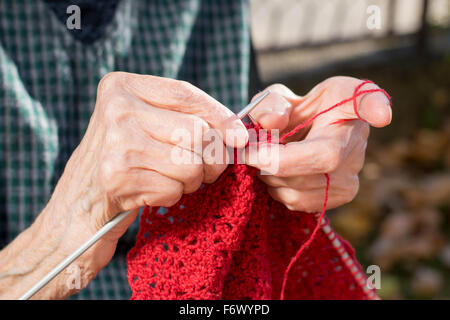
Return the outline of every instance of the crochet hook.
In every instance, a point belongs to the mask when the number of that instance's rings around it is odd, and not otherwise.
[[[67,267],[75,260],[86,251],[119,223],[127,217],[132,211],[128,211],[119,214],[100,229],[89,239],[53,269],[31,288],[18,299],[21,300],[28,300]],[[266,91],[241,110],[237,115],[241,120],[247,116],[271,91]]]

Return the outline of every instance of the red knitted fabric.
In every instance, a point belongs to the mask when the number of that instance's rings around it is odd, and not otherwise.
[[[131,299],[279,299],[280,295],[287,299],[377,299],[376,293],[366,285],[366,278],[354,256],[353,248],[332,230],[327,219],[318,219],[320,215],[290,211],[283,205],[270,197],[264,184],[256,176],[256,169],[239,164],[230,166],[213,185],[204,185],[195,193],[183,196],[178,204],[170,208],[145,208],[141,221],[136,245],[128,254],[128,279],[133,293]],[[282,296],[282,285],[286,270],[292,258],[299,254],[298,249],[308,240],[312,241],[291,264]],[[314,239],[309,239],[315,227],[319,227]],[[357,89],[353,98],[359,94]]]

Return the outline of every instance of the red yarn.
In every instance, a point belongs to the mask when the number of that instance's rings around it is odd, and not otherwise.
[[[373,84],[373,82],[369,80],[364,80],[355,88],[354,93],[352,97],[344,100],[321,112],[316,115],[309,120],[298,126],[288,133],[283,136],[280,140],[281,143],[287,138],[310,124],[315,119],[319,116],[349,102],[349,101],[353,101],[354,111],[359,120],[366,122],[366,120],[361,117],[357,109],[357,97],[363,94],[378,92],[382,92],[388,99],[391,105],[391,98],[385,90],[381,89],[376,89],[361,91],[359,91],[364,85],[369,84]],[[284,275],[283,282],[280,299],[283,300],[284,298],[284,293],[288,275],[290,270],[292,266],[298,259],[301,254],[304,250],[313,240],[320,226],[322,220],[326,211],[330,181],[329,175],[325,172],[326,184],[325,193],[323,207],[319,220],[315,229],[308,241],[303,244],[298,251],[289,264],[286,270]],[[342,119],[334,122],[329,125],[337,124],[355,120],[356,119]]]
[[[240,164],[230,166],[213,185],[204,185],[197,193],[183,196],[177,205],[168,209],[146,207],[142,216],[136,245],[127,256],[129,283],[133,292],[132,299],[274,299],[287,297],[291,299],[377,299],[375,291],[366,286],[366,279],[354,256],[354,251],[348,243],[335,234],[325,216],[330,181],[329,176],[325,174],[327,182],[322,213],[318,215],[293,212],[269,196],[265,186],[256,176],[256,169]],[[357,97],[363,94],[373,92],[386,92],[380,89],[359,91],[363,85],[372,82],[364,81],[356,88],[353,96],[323,111],[282,137],[280,142],[307,125],[320,115],[353,100],[355,106]],[[289,276],[297,281],[287,282]],[[356,109],[355,115],[360,118]]]
[[[289,137],[293,135],[298,131],[305,127],[310,125],[316,118],[330,111],[351,101],[353,101],[354,111],[356,116],[362,121],[367,122],[362,118],[361,118],[357,109],[357,98],[362,95],[370,93],[380,92],[384,94],[388,99],[391,104],[391,99],[389,95],[385,90],[381,89],[374,89],[359,91],[364,85],[369,84],[373,84],[373,82],[369,80],[365,80],[355,88],[353,96],[347,99],[343,100],[336,104],[320,112],[305,122],[299,125],[292,130],[281,137],[280,141],[282,141]],[[347,121],[351,121],[356,119],[343,119],[337,121],[331,124],[341,123]]]
[[[302,253],[310,244],[313,240],[320,227],[321,223],[326,211],[326,209],[328,198],[328,194],[330,182],[329,174],[325,173],[326,183],[325,193],[323,207],[319,220],[310,238],[304,243],[302,245],[296,254],[292,259],[287,267],[284,275],[283,280],[280,297],[281,300],[284,300],[284,294],[288,276],[289,272],[292,267],[292,266],[298,259]]]

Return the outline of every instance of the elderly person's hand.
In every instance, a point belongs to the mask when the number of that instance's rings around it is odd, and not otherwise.
[[[50,270],[87,240],[107,222],[120,212],[134,209],[133,213],[107,234],[74,263],[80,268],[81,289],[107,264],[113,255],[118,240],[135,218],[140,206],[173,206],[184,193],[195,192],[203,182],[211,183],[227,168],[225,163],[205,162],[201,155],[202,141],[198,150],[195,141],[195,128],[199,128],[201,134],[211,130],[219,134],[221,146],[226,156],[224,141],[231,147],[244,147],[248,138],[248,133],[241,121],[227,108],[199,89],[185,82],[164,78],[125,73],[110,73],[99,83],[96,107],[85,135],[68,162],[49,203],[33,224],[4,250],[0,253],[0,296],[4,298],[16,298],[32,286]],[[37,298],[63,298],[78,290],[67,285],[68,276],[64,271],[34,297]],[[190,137],[182,140],[176,133],[176,129]],[[179,155],[183,160],[173,159]]]
[[[364,163],[366,145],[369,134],[369,126],[382,127],[390,124],[392,115],[390,103],[387,97],[380,91],[359,96],[357,100],[358,112],[363,121],[358,119],[350,102],[316,118],[312,124],[287,139],[287,143],[280,145],[279,155],[270,160],[279,162],[277,172],[272,175],[259,175],[268,186],[268,190],[273,198],[283,203],[291,210],[310,212],[317,212],[322,210],[326,180],[324,173],[328,173],[330,177],[330,187],[327,208],[334,208],[349,202],[356,196],[359,186],[358,174]],[[251,114],[261,127],[268,129],[279,129],[281,136],[315,115],[343,100],[353,96],[354,90],[362,81],[354,78],[344,77],[333,77],[319,84],[304,97],[297,96],[285,86],[278,84],[270,86],[271,93],[256,107]],[[261,169],[278,166],[265,160],[249,163]],[[366,84],[361,90],[378,89],[375,84]],[[356,119],[336,124],[331,124],[342,119]],[[265,159],[253,153],[252,159]],[[254,150],[248,152],[259,152]]]

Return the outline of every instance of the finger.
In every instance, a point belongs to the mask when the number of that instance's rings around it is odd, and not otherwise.
[[[178,146],[197,153],[201,153],[203,135],[207,132],[210,128],[206,121],[194,115],[182,113],[170,110],[154,107],[136,100],[130,111],[123,118],[131,123],[130,129],[137,127],[151,137],[159,141]]]
[[[282,187],[295,189],[299,190],[320,189],[324,189],[326,186],[326,180],[324,179],[323,174],[319,174],[315,175],[311,175],[288,177],[279,177],[271,175],[259,175],[260,179],[269,186],[274,187]]]
[[[145,116],[139,117],[142,121],[144,131],[150,132],[150,136],[159,141],[169,143],[193,152],[202,157],[204,174],[203,177],[203,182],[210,183],[214,182],[226,168],[228,161],[228,153],[221,136],[216,129],[210,128],[204,120],[196,116],[153,107],[147,108],[150,111],[144,113]]]
[[[367,145],[367,136],[364,136],[364,132],[358,137],[356,137],[355,141],[352,146],[346,154],[346,156],[343,162],[342,170],[354,174],[358,174],[362,169],[364,165]],[[364,125],[368,128],[369,126],[365,123],[359,121],[360,125]],[[365,132],[364,128],[362,131]]]
[[[364,161],[366,143],[361,141],[362,142],[356,144],[347,154],[347,155],[337,170],[329,175],[331,181],[332,180],[334,185],[348,186],[353,183],[358,174],[362,168]],[[300,191],[305,190],[316,190],[318,189],[323,190],[326,186],[326,181],[323,174],[293,176],[287,177],[281,177],[270,175],[259,174],[258,177],[270,187],[280,187],[296,189]]]
[[[317,118],[317,122],[329,121],[330,119],[334,121],[344,119],[361,119],[373,126],[378,127],[382,127],[387,125],[391,122],[392,112],[388,95],[383,90],[373,83],[349,77],[333,77],[325,81],[321,84],[326,90],[321,103],[327,105],[321,107],[322,110],[342,101],[348,101],[341,106],[337,107],[321,117]],[[356,99],[351,99],[356,95]]]
[[[138,168],[135,168],[128,172],[128,182],[121,188],[121,198],[123,201],[121,204],[124,211],[146,206],[162,206],[169,207],[178,202],[182,195],[184,187],[182,183],[161,174],[155,171]]]
[[[374,93],[370,93],[361,96],[357,102],[357,109],[360,117],[366,121],[372,126],[377,127],[382,127],[386,126],[390,124],[392,119],[392,112],[390,100],[388,98],[383,92],[375,92]],[[373,84],[367,84],[360,90],[367,90],[380,89],[377,85]]]
[[[287,141],[297,141],[303,139],[306,135],[312,125],[305,122],[312,118],[320,111],[320,107],[323,103],[324,97],[326,91],[326,87],[321,83],[313,88],[306,96],[297,98],[293,103],[293,108],[290,115],[290,119],[289,124],[284,133],[290,132],[296,128],[299,124],[306,123],[302,129],[294,133]]]
[[[180,182],[184,184],[184,193],[191,193],[199,188],[203,180],[203,162],[201,156],[195,153],[179,147],[166,144],[154,139],[144,138],[135,135],[129,143],[125,152],[112,155],[115,159],[113,165],[124,168],[140,168],[149,170],[153,170],[165,176]],[[120,172],[120,168],[114,169]]]
[[[324,194],[322,191],[322,197],[318,196],[317,192],[300,192],[296,190],[288,188],[280,187],[268,187],[268,192],[273,199],[280,202],[286,206],[290,210],[294,211],[298,211],[310,213],[319,212],[321,203],[323,207],[324,198]],[[327,204],[327,208],[329,208],[328,203]]]
[[[104,185],[105,191],[110,194],[114,194],[115,198],[111,199],[113,204],[117,207],[117,211],[126,211],[133,210],[146,205],[153,206],[170,206],[176,203],[182,195],[184,187],[182,183],[161,174],[155,171],[141,168],[132,168],[132,169],[120,172],[116,171],[113,179],[108,179],[108,183]],[[100,228],[114,217],[110,215],[102,215],[100,216],[91,216],[95,219],[94,224]],[[134,220],[132,213],[129,218],[128,216],[122,224],[126,228],[128,223]]]
[[[154,107],[132,98],[130,101],[131,105],[131,111],[127,111],[120,121],[129,121],[128,130],[134,130],[134,135],[140,136],[145,140],[145,136],[141,133],[146,133],[149,138],[194,152],[203,158],[204,168],[204,182],[211,183],[217,179],[220,174],[224,171],[228,163],[228,158],[227,151],[221,136],[215,129],[210,128],[206,121],[194,115],[182,113]]]
[[[280,84],[276,84],[267,88],[265,91],[270,90],[269,95],[264,98],[250,114],[255,121],[265,129],[277,129],[281,131],[285,129],[288,126],[290,113],[291,113],[292,105],[289,99],[294,99],[298,97],[288,89],[288,88]],[[255,99],[259,94],[252,98]]]
[[[321,211],[323,207],[325,199],[325,190],[302,190],[300,191],[295,189],[283,187],[269,187],[268,190],[269,194],[276,200],[284,204],[289,210],[312,213]],[[359,182],[356,175],[353,180],[345,184],[335,185],[332,180],[329,190],[326,209],[333,209],[349,202],[353,200],[357,193],[359,188]]]
[[[221,174],[226,168],[229,162],[229,158],[227,149],[223,143],[220,136],[218,135],[216,130],[212,129],[209,129],[204,136],[202,157],[204,165],[204,176],[203,181],[206,183],[211,183],[215,181]]]
[[[316,137],[296,142],[292,142],[285,145],[280,144],[275,148],[270,148],[276,151],[266,151],[269,146],[263,144],[257,148],[246,148],[246,163],[249,165],[265,171],[269,171],[273,175],[281,177],[286,177],[302,175],[310,175],[334,172],[338,167],[344,158],[345,146],[344,142],[338,137]]]
[[[288,188],[268,188],[268,192],[274,200],[278,201],[285,205],[289,210],[294,211],[298,211],[302,212],[311,213],[319,212],[323,206],[324,200],[324,192],[319,193],[315,191],[311,192],[306,191],[304,192],[300,192],[296,190]],[[331,209],[333,200],[329,197],[326,208]]]
[[[264,144],[257,148],[248,148],[248,158],[253,160],[249,165],[254,166],[262,170],[270,171],[273,175],[281,177],[290,177],[330,173],[334,172],[346,161],[351,163],[352,167],[360,167],[360,162],[364,162],[364,153],[369,132],[369,127],[366,123],[360,122],[349,122],[338,126],[328,126],[326,130],[321,127],[314,125],[304,140],[291,142],[284,145],[278,145],[278,152],[267,152],[264,148]],[[347,158],[351,152],[355,159]]]
[[[149,104],[162,108],[195,115],[203,119],[212,127],[218,130],[222,135],[226,144],[235,147],[244,147],[248,140],[248,134],[246,129],[241,120],[230,110],[203,91],[188,82],[154,76],[125,73],[121,73],[121,81],[127,90]]]

